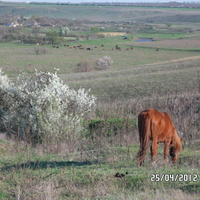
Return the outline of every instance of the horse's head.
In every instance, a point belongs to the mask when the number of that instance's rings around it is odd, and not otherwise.
[[[178,159],[179,152],[182,150],[182,138],[178,136],[179,140],[177,141],[176,145],[171,146],[170,148],[170,152],[169,153],[172,158],[172,162],[175,163]]]
[[[174,146],[173,146],[171,147],[170,148],[170,153],[169,151],[171,158],[172,156],[172,160],[174,164],[177,160],[178,158],[178,151],[177,153]]]
[[[172,156],[172,160],[174,164],[178,159],[178,155],[179,153],[182,149],[182,141],[183,133],[181,132],[182,133],[181,135],[179,131],[179,135],[175,130],[175,132],[172,143],[171,145],[172,145],[170,148],[170,153],[169,151],[171,158]]]

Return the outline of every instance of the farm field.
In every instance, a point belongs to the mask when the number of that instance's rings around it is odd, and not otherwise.
[[[191,24],[195,23],[198,24],[200,20],[199,9],[189,8],[145,8],[139,7],[117,6],[95,6],[59,5],[52,4],[52,5],[27,4],[25,3],[17,4],[1,2],[0,10],[2,14],[12,13],[16,15],[23,14],[21,15],[27,16],[34,15],[51,17],[56,18],[64,18],[78,20],[89,20],[98,22],[115,21],[115,22],[132,21],[130,20],[136,21],[152,23],[159,23],[163,24],[167,23],[186,24]]]
[[[0,44],[1,50],[0,67],[2,67],[5,73],[14,78],[19,74],[20,70],[24,70],[30,73],[35,70],[52,71],[56,68],[60,69],[59,74],[70,86],[77,89],[81,87],[88,89],[91,88],[91,93],[95,94],[100,99],[127,98],[142,96],[149,96],[155,92],[162,95],[168,93],[172,93],[183,92],[187,90],[195,90],[198,88],[200,55],[199,57],[200,48],[198,48],[200,41],[195,37],[187,37],[183,39],[159,40],[148,42],[139,42],[129,39],[125,41],[119,36],[109,36],[105,38],[91,41],[73,42],[69,47],[61,46],[58,48],[53,48],[49,45],[37,46],[33,45],[11,44]],[[113,64],[111,68],[105,71],[99,71],[94,69],[96,61],[103,56],[108,56],[113,60]],[[86,63],[91,72],[85,73],[74,73],[79,63]],[[45,50],[46,53],[37,55],[35,49]],[[82,50],[73,47],[81,44],[86,48]],[[121,51],[117,51],[115,48],[116,45],[120,46]],[[148,88],[150,82],[155,86],[151,89]],[[147,78],[143,79],[144,75]],[[92,50],[85,50],[89,48]],[[158,83],[162,80],[161,84]]]
[[[60,200],[64,199],[85,200],[95,199],[116,200],[168,200],[198,200],[200,195],[200,54],[199,10],[182,8],[136,8],[116,6],[75,6],[16,4],[0,2],[0,14],[11,13],[27,16],[32,14],[45,17],[64,18],[72,20],[87,20],[79,26],[97,27],[105,25],[107,29],[96,33],[92,33],[92,38],[67,41],[56,44],[25,44],[18,41],[0,43],[0,67],[11,81],[15,82],[21,71],[25,71],[29,75],[33,75],[35,70],[54,73],[55,69],[59,69],[58,75],[65,84],[76,90],[84,88],[97,98],[95,106],[81,120],[83,128],[77,136],[72,132],[70,137],[63,140],[59,137],[55,140],[44,142],[40,140],[36,143],[20,139],[17,135],[11,134],[6,127],[0,127],[0,199],[5,200],[25,199],[29,200]],[[138,167],[137,155],[139,148],[139,140],[137,124],[137,115],[146,108],[152,108],[169,113],[178,132],[183,132],[183,149],[176,164],[171,163],[170,156],[166,164],[163,160],[163,144],[159,144],[157,160],[153,165],[151,161],[149,147],[145,160],[144,166]],[[108,57],[113,61],[111,66],[104,70],[96,69],[98,59]],[[59,27],[41,29],[39,35],[43,37],[50,30],[60,31]],[[135,29],[126,33],[125,29],[119,31],[117,27],[122,25],[128,27],[134,25]],[[71,31],[77,35],[89,35],[93,31],[87,30]],[[115,28],[107,27],[111,22],[115,24]],[[149,41],[137,42],[138,39],[146,39]],[[126,21],[136,21],[127,25]],[[0,117],[4,120],[2,110]],[[0,125],[6,125],[1,120]],[[105,37],[96,37],[101,34]]]

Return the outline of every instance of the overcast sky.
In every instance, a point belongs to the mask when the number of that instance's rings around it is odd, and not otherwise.
[[[20,2],[28,2],[26,1],[33,2],[68,2],[73,3],[94,2],[134,2],[132,3],[139,2],[161,2],[159,3],[166,2],[174,1],[179,2],[199,2],[200,4],[200,0],[1,0],[3,1]]]

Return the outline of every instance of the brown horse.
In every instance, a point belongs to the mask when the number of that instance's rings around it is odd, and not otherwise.
[[[143,164],[146,153],[150,140],[152,141],[151,150],[151,157],[153,162],[155,162],[157,154],[158,143],[164,142],[165,145],[164,150],[164,160],[166,160],[168,156],[169,152],[169,146],[170,148],[170,155],[174,164],[177,161],[178,157],[178,152],[182,150],[182,143],[181,139],[178,135],[175,128],[173,123],[170,117],[166,112],[162,113],[156,110],[152,109],[148,109],[141,112],[138,117],[138,124],[140,143],[140,147],[138,155],[139,165],[140,166]]]

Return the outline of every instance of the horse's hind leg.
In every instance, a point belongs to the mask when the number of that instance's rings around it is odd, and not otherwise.
[[[144,162],[145,155],[146,153],[145,152],[145,148],[144,150],[143,146],[141,141],[140,148],[140,149],[138,153],[138,166],[142,166]]]
[[[144,157],[143,159],[140,151],[138,154],[138,166],[142,166],[144,163]]]
[[[153,162],[155,162],[157,154],[157,149],[158,147],[157,140],[154,139],[152,142],[151,149],[151,158]]]

